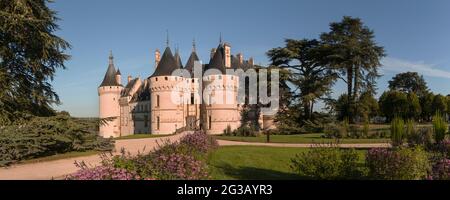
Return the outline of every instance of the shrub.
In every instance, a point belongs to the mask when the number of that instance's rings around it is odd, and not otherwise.
[[[109,167],[111,166],[96,166],[98,167],[82,169],[79,171],[67,177],[67,180],[139,180],[140,178],[135,173],[131,173],[124,169]]]
[[[411,120],[407,120],[406,122],[405,133],[405,138],[407,138],[411,135],[415,134],[415,125],[414,121],[410,119]]]
[[[448,139],[441,141],[437,146],[437,151],[443,155],[441,156],[447,157],[445,158],[450,158],[450,139]]]
[[[336,147],[334,148],[323,148],[320,147],[316,148],[312,148],[308,151],[303,153],[298,154],[292,161],[291,168],[295,171],[300,175],[315,179],[348,179],[360,177],[361,172],[358,168],[357,162],[358,160],[358,155],[356,151],[352,149],[348,150],[340,149]]]
[[[386,149],[377,148],[369,150],[366,156],[366,165],[368,169],[368,173],[370,178],[376,179],[389,180],[417,180],[426,178],[430,169],[430,165],[427,152],[420,147],[414,148]]]
[[[217,147],[217,142],[211,137],[201,132],[196,132],[182,137],[179,142],[171,142],[168,140],[164,141],[153,151],[145,155],[140,153],[136,156],[132,156],[124,150],[121,151],[121,155],[108,157],[102,154],[101,168],[96,168],[90,169],[86,167],[79,167],[82,169],[75,174],[68,177],[68,179],[78,179],[73,177],[87,177],[86,179],[97,179],[107,180],[115,178],[128,178],[133,179],[137,178],[144,179],[179,180],[209,179],[206,158],[211,151]],[[98,176],[91,176],[94,172]],[[117,172],[120,176],[116,176]]]
[[[403,144],[404,136],[404,123],[403,119],[396,117],[391,123],[391,137],[392,145],[395,146],[400,146]]]
[[[223,135],[228,136],[232,136],[233,134],[232,129],[231,131],[231,126],[229,125],[226,126],[228,127],[224,130]]]
[[[153,160],[154,165],[155,173],[158,179],[165,180],[194,180],[205,179],[209,178],[206,163],[202,160],[198,160],[193,156],[189,155],[172,153],[167,155],[165,154],[160,154],[154,157],[154,162]]]
[[[430,175],[429,179],[436,180],[450,180],[450,159],[447,159],[445,158],[438,161],[438,162],[433,165],[433,168],[431,176]]]
[[[138,180],[142,178],[135,173],[136,172],[131,172],[126,169],[121,168],[117,168],[110,165],[104,165],[91,168],[90,168],[83,162],[79,163],[75,163],[78,168],[79,166],[80,170],[73,174],[66,177],[67,180]]]
[[[417,130],[416,130],[411,133],[407,135],[407,139],[408,145],[412,147],[417,146],[431,147],[433,143],[433,136],[432,129],[428,128],[421,128]]]
[[[370,136],[370,125],[368,120],[366,120],[363,126],[363,136],[366,138]]]
[[[435,141],[438,143],[444,140],[447,132],[448,125],[446,121],[438,111],[433,118],[433,126]]]
[[[212,150],[216,149],[218,146],[217,141],[213,138],[209,136],[205,133],[200,131],[197,131],[192,134],[187,135],[180,139],[180,145],[184,145],[191,150],[195,152],[197,152],[205,154]]]
[[[7,126],[0,127],[0,166],[7,165],[23,160],[64,153],[74,151],[86,151],[90,150],[109,151],[113,149],[113,141],[110,139],[105,139],[98,136],[97,129],[97,121],[88,122],[72,118],[67,114],[62,113],[52,117],[30,117],[28,120]]]
[[[233,135],[235,136],[248,137],[257,137],[259,135],[258,131],[254,128],[244,125],[246,126],[242,126],[237,129],[233,131]]]

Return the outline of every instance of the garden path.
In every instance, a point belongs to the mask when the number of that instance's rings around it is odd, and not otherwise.
[[[267,143],[247,142],[232,141],[224,140],[218,140],[219,146],[259,146],[280,147],[295,147],[300,148],[317,147],[317,145],[313,144],[302,144],[282,143]],[[391,145],[387,143],[368,143],[366,144],[339,144],[340,149],[341,148],[386,148],[391,147]],[[331,145],[329,144],[322,144],[321,147],[331,147]]]

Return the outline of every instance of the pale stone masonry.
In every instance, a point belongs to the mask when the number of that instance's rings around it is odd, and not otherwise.
[[[145,79],[127,77],[127,84],[122,85],[120,70],[115,69],[112,53],[109,58],[109,66],[102,82],[98,89],[99,99],[99,118],[113,118],[108,124],[101,123],[99,133],[103,137],[118,137],[141,133],[160,134],[171,134],[179,130],[194,130],[200,128],[201,109],[204,113],[203,120],[208,134],[221,134],[229,126],[233,130],[240,126],[242,105],[237,102],[239,82],[239,77],[234,75],[226,75],[225,70],[229,68],[246,70],[253,67],[253,59],[245,60],[240,52],[235,56],[231,55],[231,45],[221,42],[217,48],[212,49],[210,63],[202,65],[203,72],[210,69],[214,69],[221,72],[204,77],[203,86],[209,95],[202,109],[200,98],[198,94],[200,80],[196,78],[187,78],[172,74],[176,69],[186,69],[192,75],[195,63],[200,61],[197,55],[194,43],[192,52],[184,68],[178,51],[173,55],[171,49],[167,46],[162,55],[159,50],[155,50],[155,72],[149,77]],[[273,117],[267,116],[259,116],[261,125],[266,128],[273,125]],[[227,101],[221,101],[213,98],[227,96]]]

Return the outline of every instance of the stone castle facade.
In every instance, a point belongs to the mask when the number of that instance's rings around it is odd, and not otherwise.
[[[227,43],[220,42],[219,46],[211,50],[210,62],[202,65],[196,51],[195,42],[189,59],[183,67],[178,50],[173,54],[168,44],[162,55],[159,50],[155,50],[155,64],[156,68],[153,74],[145,79],[127,77],[126,84],[122,84],[121,72],[115,68],[112,53],[109,58],[109,66],[102,82],[98,88],[99,102],[99,118],[110,118],[109,122],[100,124],[99,134],[105,138],[125,136],[135,134],[172,134],[181,130],[195,130],[203,127],[208,134],[221,134],[228,126],[233,130],[241,126],[241,112],[243,108],[243,104],[238,103],[237,98],[240,80],[238,76],[225,74],[226,69],[248,69],[254,67],[253,59],[244,60],[242,54],[231,55],[231,46]],[[273,125],[273,120],[266,116],[257,116],[263,126],[268,127]],[[203,79],[194,77],[194,66],[200,66]],[[178,69],[184,69],[191,74],[190,78],[176,74]],[[199,91],[201,86],[205,88],[202,92],[209,94],[201,104]],[[202,74],[211,69],[218,73]]]

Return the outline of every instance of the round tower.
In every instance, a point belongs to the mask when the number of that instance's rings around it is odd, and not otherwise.
[[[239,81],[239,77],[234,75],[226,75],[226,69],[231,68],[230,55],[230,46],[227,44],[223,45],[222,42],[217,49],[207,68],[205,69],[204,84],[204,94],[206,101],[206,114],[205,118],[206,124],[205,128],[208,134],[222,134],[225,129],[229,127],[233,130],[238,128],[240,124],[240,114],[238,110],[238,104],[237,100]],[[213,70],[215,71],[208,71]]]
[[[99,117],[101,120],[99,127],[99,135],[105,138],[116,137],[121,137],[120,128],[120,108],[119,101],[123,87],[120,81],[120,71],[116,71],[114,65],[112,52],[109,57],[109,65],[107,71],[103,80],[101,84],[98,89],[99,101]]]
[[[185,125],[183,118],[184,114],[183,111],[184,87],[181,86],[186,79],[179,76],[173,76],[172,72],[179,68],[178,64],[169,47],[167,47],[164,52],[153,74],[149,79],[150,83],[151,97],[151,134],[173,134],[179,129],[184,127]]]

